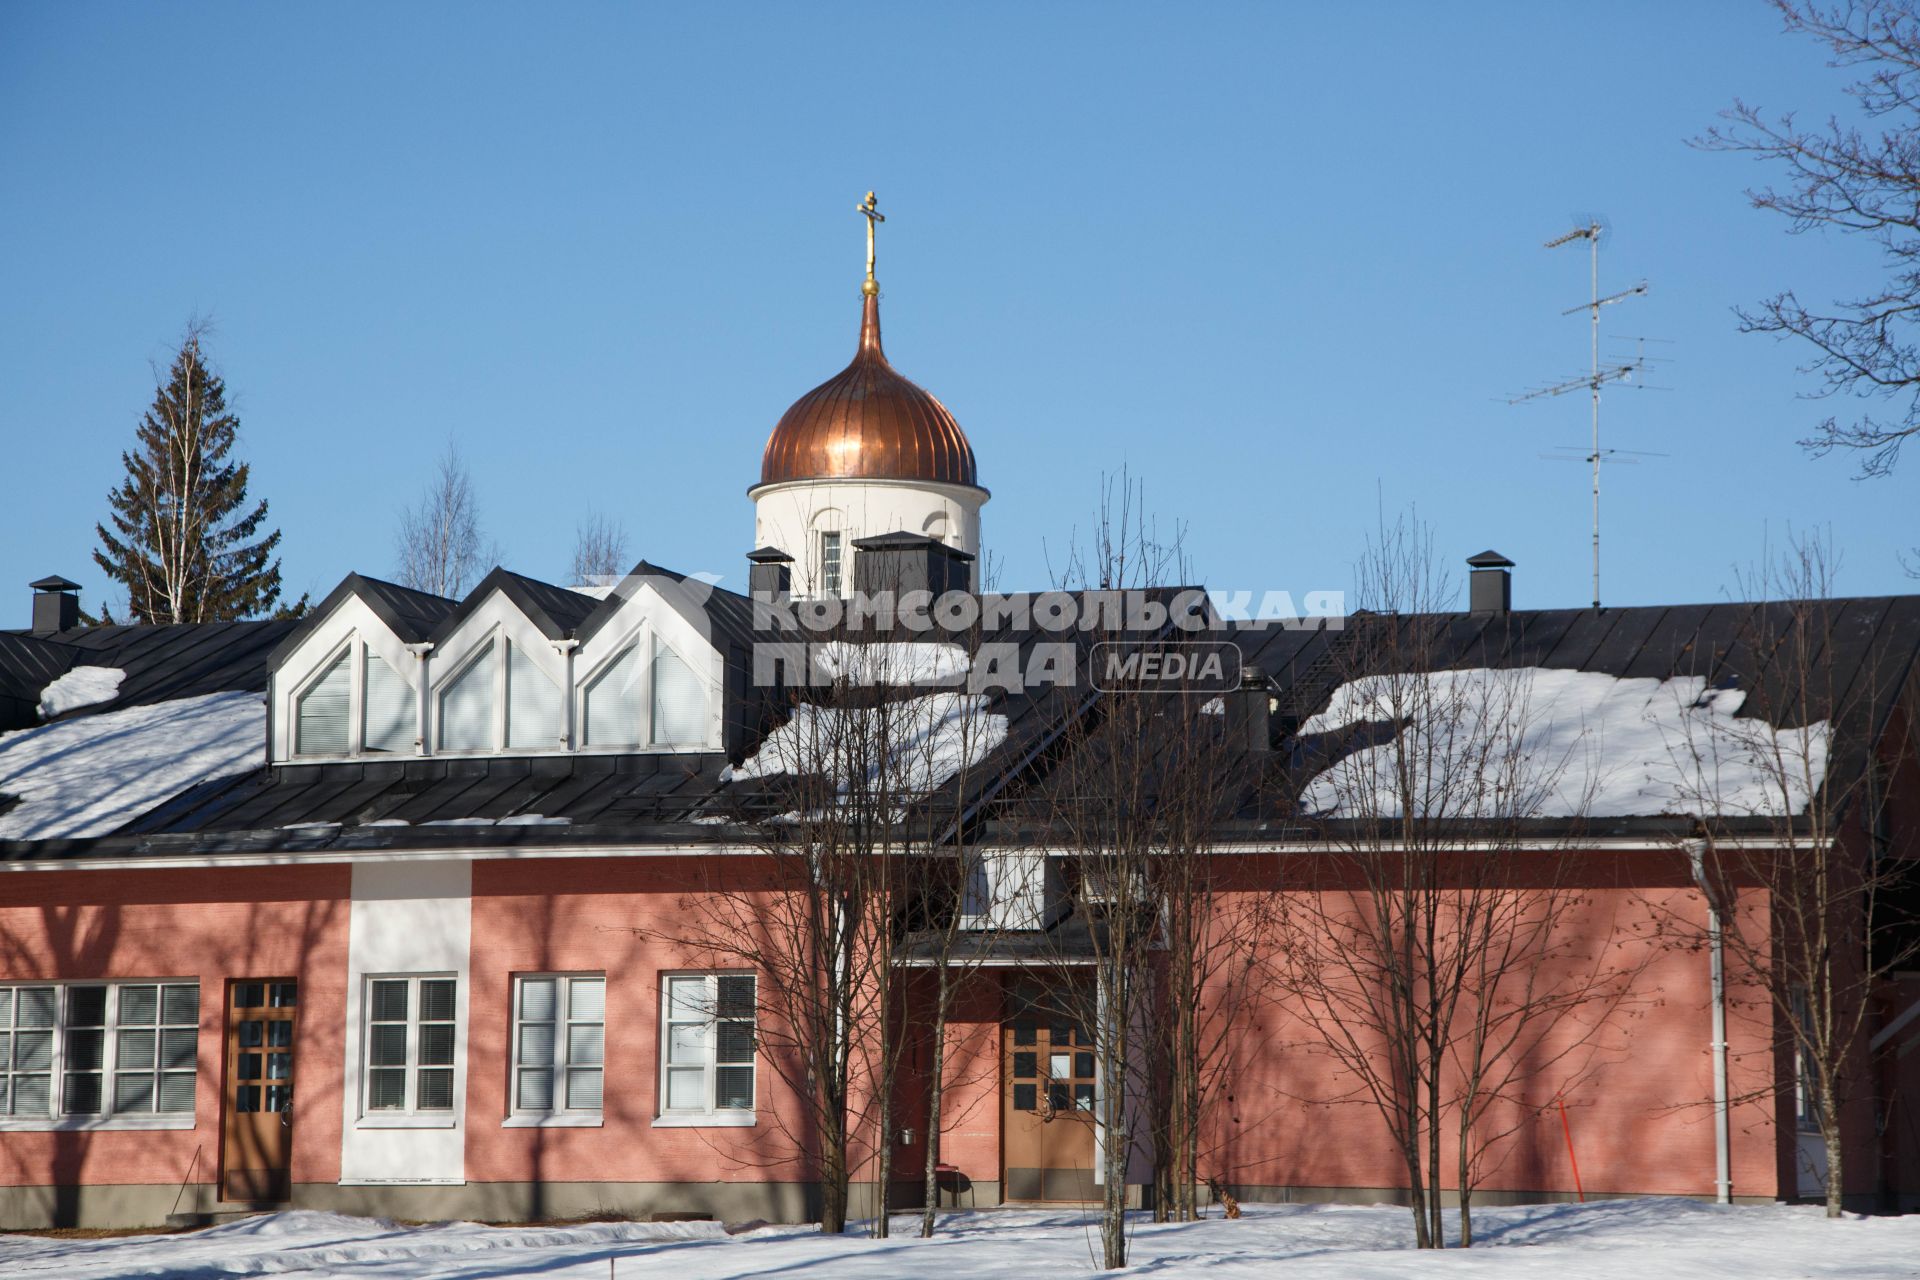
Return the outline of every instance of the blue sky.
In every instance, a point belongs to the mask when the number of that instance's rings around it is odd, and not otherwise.
[[[1615,331],[1670,339],[1661,386],[1608,400],[1607,444],[1671,455],[1608,473],[1606,600],[1612,605],[1718,599],[1786,527],[1830,529],[1847,593],[1904,592],[1920,457],[1887,480],[1856,482],[1851,458],[1810,459],[1795,444],[1821,415],[1793,347],[1737,334],[1731,308],[1789,285],[1824,301],[1874,278],[1868,246],[1787,232],[1742,197],[1764,168],[1686,146],[1735,97],[1816,115],[1840,104],[1841,77],[1759,3],[1560,5],[225,6],[15,3],[0,8],[0,422],[10,480],[0,522],[0,626],[26,623],[26,581],[59,571],[99,592],[92,533],[169,343],[196,312],[216,321],[213,349],[241,412],[255,493],[270,498],[290,588],[322,594],[348,572],[390,573],[393,525],[451,436],[469,456],[489,533],[520,572],[558,577],[589,508],[624,523],[636,556],[740,580],[762,444],[787,403],[843,366],[856,341],[864,191],[880,192],[887,347],[897,367],[942,397],[971,435],[988,488],[984,535],[1005,587],[1041,586],[1097,505],[1101,470],[1128,467],[1164,521],[1184,520],[1197,575],[1218,589],[1341,589],[1379,511],[1416,507],[1449,561],[1494,546],[1517,560],[1517,606],[1585,604],[1589,521],[1584,469],[1537,455],[1587,438],[1580,396],[1510,409],[1504,394],[1584,368],[1585,254],[1539,247],[1586,210],[1611,220],[1602,290],[1650,279],[1652,294],[1608,315]]]

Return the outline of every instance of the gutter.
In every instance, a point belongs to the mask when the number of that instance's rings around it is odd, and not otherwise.
[[[1693,877],[1708,905],[1712,1017],[1711,1046],[1713,1063],[1716,1177],[1716,1203],[1731,1204],[1729,1095],[1726,1027],[1723,914],[1719,897],[1708,877],[1705,865],[1708,842],[1702,838],[1685,841]]]

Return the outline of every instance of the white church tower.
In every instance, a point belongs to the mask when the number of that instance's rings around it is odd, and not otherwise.
[[[892,369],[881,347],[879,290],[874,273],[874,228],[882,218],[870,191],[860,210],[868,220],[862,320],[857,354],[845,370],[801,397],[782,416],[766,444],[760,482],[748,491],[755,504],[755,544],[791,556],[793,592],[803,596],[848,595],[852,589],[855,540],[900,532],[923,535],[976,558],[980,549],[980,509],[990,494],[978,484],[974,451],[957,421],[938,399]]]

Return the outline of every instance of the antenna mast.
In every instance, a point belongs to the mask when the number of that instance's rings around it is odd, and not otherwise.
[[[1644,358],[1638,355],[1626,362],[1602,367],[1600,357],[1600,314],[1603,307],[1647,294],[1648,286],[1645,280],[1626,290],[1604,298],[1599,295],[1598,266],[1599,246],[1606,229],[1597,217],[1545,243],[1548,250],[1585,239],[1590,247],[1590,301],[1561,312],[1568,316],[1586,309],[1591,319],[1591,373],[1585,378],[1576,378],[1509,398],[1507,404],[1514,405],[1537,399],[1554,397],[1585,387],[1591,391],[1591,450],[1586,460],[1591,464],[1592,508],[1592,582],[1593,608],[1601,608],[1600,575],[1600,495],[1602,462],[1611,450],[1602,451],[1600,432],[1600,403],[1602,386],[1610,382],[1628,382],[1644,369]]]

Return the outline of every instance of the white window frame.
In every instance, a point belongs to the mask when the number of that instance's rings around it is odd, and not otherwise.
[[[356,634],[331,648],[294,689],[289,701],[291,758],[302,761],[341,759],[337,754],[301,751],[299,718],[303,699],[320,685],[329,671],[344,655],[347,659],[348,675],[346,731],[347,755],[355,755],[363,716],[360,711],[363,661],[355,661],[355,657],[364,650]]]
[[[505,637],[497,627],[486,632],[450,669],[448,674],[434,682],[430,699],[433,722],[433,749],[436,756],[463,757],[502,754],[506,737],[507,654]],[[446,746],[444,739],[444,697],[476,664],[485,661],[490,653],[495,659],[489,737],[488,744],[477,748]]]
[[[358,1122],[369,1127],[389,1123],[401,1126],[410,1123],[450,1127],[457,1123],[462,1097],[463,1040],[460,1035],[460,978],[456,973],[444,972],[367,974],[362,978],[360,1028]],[[373,992],[377,983],[406,982],[408,996],[403,1066],[373,1063],[376,1025],[392,1025],[392,1020],[377,1019]],[[452,1061],[446,1064],[420,1062],[421,984],[443,980],[453,985],[451,1020],[431,1020],[431,1025],[451,1026]],[[404,1070],[403,1105],[398,1108],[373,1108],[371,1100],[375,1071]],[[422,1070],[448,1070],[449,1074],[449,1106],[423,1109],[418,1104],[419,1076]]]
[[[510,1071],[508,1083],[509,1114],[502,1127],[598,1127],[604,1123],[606,1065],[606,973],[586,971],[514,974],[510,997]],[[553,1061],[545,1067],[527,1067],[522,1061],[522,1026],[540,1024],[522,1017],[522,990],[528,981],[555,981],[555,1017],[544,1024],[554,1028]],[[571,1027],[593,1025],[602,1027],[602,1054],[599,1063],[584,1064],[602,1073],[602,1106],[589,1108],[568,1106],[567,1072],[580,1066],[571,1060]],[[602,987],[602,1016],[598,1022],[571,1017],[571,994],[575,982],[599,982]],[[546,1109],[527,1108],[520,1103],[521,1071],[543,1069],[549,1073],[549,1095],[556,1104]]]
[[[755,1125],[761,1080],[757,1024],[759,984],[758,976],[751,971],[722,970],[714,971],[674,971],[662,973],[659,984],[658,1107],[653,1124],[657,1127],[746,1127]],[[671,1035],[676,1026],[701,1025],[709,1027],[708,1052],[703,1065],[705,1106],[698,1108],[673,1108],[669,1106]],[[716,1023],[749,1021],[754,1030],[755,1048],[751,1063],[718,1063]],[[753,1072],[753,1105],[746,1108],[721,1108],[716,1105],[719,1066],[746,1066]],[[755,982],[755,1002],[749,1019],[718,1018],[718,983],[721,978],[746,978]],[[705,979],[707,1015],[699,1020],[674,1019],[671,998],[672,983],[692,978]]]
[[[843,529],[822,529],[817,532],[818,543],[820,593],[823,597],[844,595],[848,560],[848,545]],[[829,572],[827,549],[831,538],[834,552],[831,576]]]
[[[1801,1035],[1811,1021],[1811,1007],[1809,995],[1804,985],[1796,984],[1789,991],[1790,1017],[1789,1033],[1792,1037],[1796,1131],[1801,1134],[1819,1135],[1822,1131],[1818,1099],[1818,1064],[1811,1059]]]
[[[14,992],[6,1027],[10,1056],[19,991],[52,989],[56,995],[53,1026],[43,1029],[51,1032],[51,1055],[48,1071],[9,1074],[49,1075],[49,1112],[37,1115],[0,1115],[0,1132],[58,1131],[105,1129],[151,1130],[158,1129],[193,1129],[196,1125],[200,1071],[200,983],[195,977],[41,981],[20,980],[0,983],[0,988]],[[197,996],[194,1029],[194,1105],[187,1111],[118,1112],[114,1110],[119,1073],[119,1007],[122,987],[193,987]],[[76,989],[98,987],[106,990],[101,1066],[87,1072],[101,1076],[101,1112],[76,1114],[66,1112],[67,1036],[72,1028],[70,1014],[71,992]],[[187,1023],[164,1023],[164,990],[156,990],[156,1064],[151,1074],[159,1075],[160,1030],[187,1028]],[[10,1087],[8,1076],[0,1073],[0,1092]],[[147,1030],[149,1023],[127,1028]]]

